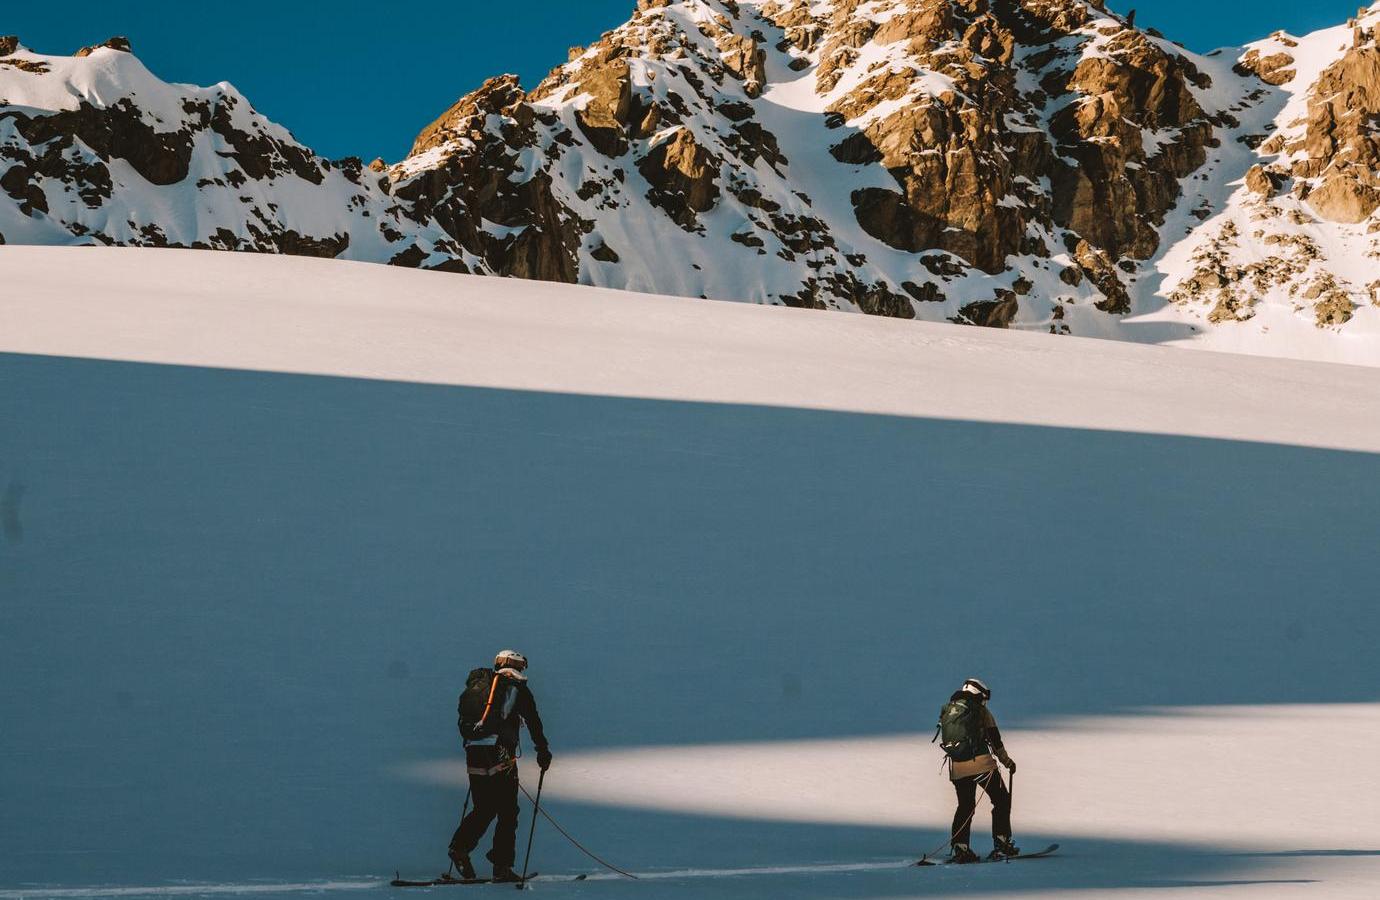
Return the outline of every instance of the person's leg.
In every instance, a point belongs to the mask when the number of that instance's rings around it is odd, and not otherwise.
[[[1006,781],[1002,781],[1002,772],[995,772],[988,775],[986,788],[988,797],[992,802],[992,837],[1000,837],[1007,838],[1012,837],[1012,792],[1006,790]]]
[[[470,775],[472,809],[461,822],[452,839],[451,848],[454,853],[468,854],[473,851],[497,814],[496,794],[493,783],[499,776]]]
[[[992,833],[994,837],[1010,838],[1012,834],[1011,823],[1011,796],[999,771],[993,771],[987,778],[985,789],[992,803]]]
[[[957,799],[957,806],[953,822],[951,843],[969,845],[972,819],[976,809],[976,778],[968,777],[953,781]]]
[[[1009,858],[1019,855],[1020,851],[1012,840],[1011,827],[1011,795],[999,772],[992,772],[983,788],[988,794],[993,807],[992,818],[993,848],[990,858]]]
[[[497,823],[495,828],[493,848],[489,858],[493,864],[495,871],[502,869],[511,869],[515,859],[516,835],[519,818],[519,807],[518,802],[519,780],[516,765],[507,772],[494,777],[495,785],[493,800]]]

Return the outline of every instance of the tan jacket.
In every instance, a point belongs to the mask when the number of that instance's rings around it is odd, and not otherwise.
[[[976,775],[980,775],[994,771],[998,768],[998,762],[992,754],[988,753],[979,756],[971,760],[950,762],[950,778],[955,781]]]

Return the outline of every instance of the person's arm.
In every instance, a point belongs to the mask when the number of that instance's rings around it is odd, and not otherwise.
[[[518,711],[527,727],[537,754],[538,765],[544,771],[550,766],[552,757],[533,693],[525,682],[519,685],[519,696]]]
[[[1010,772],[1015,773],[1016,766],[1005,748],[999,727],[992,713],[984,706],[984,736],[993,753]]]

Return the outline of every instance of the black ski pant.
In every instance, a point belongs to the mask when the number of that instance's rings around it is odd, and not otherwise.
[[[972,822],[975,815],[978,789],[984,790],[992,802],[992,832],[994,836],[1011,836],[1011,796],[998,770],[987,773],[971,776],[953,781],[958,801],[953,823],[952,843],[969,845]]]
[[[517,767],[513,766],[506,771],[490,775],[470,774],[469,779],[472,808],[461,822],[451,841],[451,849],[468,855],[474,850],[493,821],[497,819],[492,850],[487,857],[496,869],[511,868],[515,859],[516,834],[519,816],[518,796],[519,784]]]

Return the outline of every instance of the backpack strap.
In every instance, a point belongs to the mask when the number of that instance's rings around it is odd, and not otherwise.
[[[501,677],[496,671],[491,683],[491,687],[484,711],[477,723],[476,729],[482,728],[485,724],[492,708],[497,688]]]

